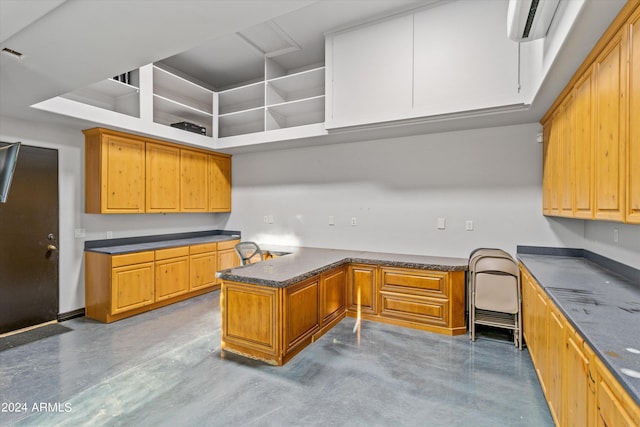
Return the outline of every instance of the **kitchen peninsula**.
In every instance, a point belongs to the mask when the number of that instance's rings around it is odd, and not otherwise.
[[[354,317],[450,335],[466,334],[465,315],[465,275],[468,259],[312,248],[295,248],[292,254],[250,265],[218,272],[217,276],[221,279],[222,349],[277,365],[282,365],[330,329],[346,316]]]

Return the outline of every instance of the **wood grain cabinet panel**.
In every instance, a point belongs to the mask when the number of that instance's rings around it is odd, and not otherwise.
[[[208,243],[210,244],[194,245],[189,247],[189,290],[191,291],[211,287],[219,287],[215,276],[217,269],[217,243]]]
[[[145,141],[130,138],[122,134],[108,132],[98,129],[85,131],[86,140],[85,159],[85,212],[90,213],[145,213]]]
[[[321,325],[325,325],[335,318],[344,314],[346,307],[346,274],[345,269],[341,268],[334,271],[326,273],[321,276],[321,294],[320,315]]]
[[[593,219],[593,146],[594,122],[592,105],[593,101],[592,67],[590,67],[585,74],[575,86],[575,137],[574,141],[575,147],[573,151],[574,160],[573,173],[574,205],[574,214],[576,218],[587,219]]]
[[[591,365],[594,355],[592,351],[584,342],[582,338],[567,324],[566,339],[566,350],[563,368],[564,374],[569,380],[565,382],[565,386],[564,393],[566,397],[566,401],[563,424],[569,426],[583,426],[587,427],[592,426],[595,390],[595,371]]]
[[[183,212],[206,212],[208,209],[208,171],[209,167],[208,160],[208,156],[206,153],[189,150],[181,149],[180,154],[181,179],[180,190],[180,210]]]
[[[208,193],[208,212],[231,212],[231,160],[229,157],[214,155],[210,155],[209,157],[208,174],[209,172],[208,181],[209,186]]]
[[[628,172],[627,203],[626,220],[629,223],[640,224],[640,8],[631,17],[629,21],[629,41],[628,108],[627,168]]]
[[[595,216],[598,219],[622,221],[624,217],[625,187],[625,111],[623,94],[626,74],[626,58],[623,31],[610,42],[596,60],[594,65],[595,83],[596,132],[594,143],[594,152]]]
[[[545,381],[547,385],[548,396],[547,398],[552,417],[557,425],[562,425],[563,417],[563,375],[565,375],[562,369],[557,368],[563,366],[565,355],[566,338],[565,333],[565,321],[555,307],[550,307],[548,314],[548,320],[549,324],[548,328],[549,334],[548,343],[547,358],[548,362]]]
[[[225,284],[221,298],[222,314],[222,348],[232,350],[248,356],[278,364],[280,360],[280,337],[279,326],[281,321],[280,308],[280,289],[229,282]]]
[[[154,251],[156,260],[155,265],[155,301],[161,301],[184,294],[189,291],[189,257],[188,259],[189,248],[185,246],[181,247]]]
[[[180,149],[174,146],[152,143],[146,143],[146,212],[153,213],[176,212],[180,211]]]
[[[284,323],[284,328],[285,351],[289,352],[296,346],[311,342],[312,334],[319,329],[319,278],[316,277],[305,282],[286,288],[284,292],[284,302],[283,307],[284,315],[283,319]]]
[[[152,304],[154,301],[154,262],[141,263],[113,268],[111,275],[112,279],[111,288],[112,292],[111,299],[111,307],[110,314],[118,314]]]
[[[356,311],[360,310],[361,313],[378,314],[377,299],[377,266],[353,264],[348,267],[348,309],[352,311]]]

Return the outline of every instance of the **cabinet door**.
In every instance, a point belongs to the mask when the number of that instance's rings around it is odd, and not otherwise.
[[[535,285],[533,284],[529,275],[523,268],[521,268],[522,300],[522,319],[523,335],[525,339],[527,348],[533,359],[536,348],[534,338],[535,337],[534,324],[535,304],[536,292]]]
[[[531,90],[526,73],[522,75],[522,81],[518,80],[518,44],[505,37],[504,18],[507,14],[507,2],[495,1],[462,1],[436,5],[414,14],[414,107],[416,116],[426,116],[494,107],[522,103],[525,99],[525,93]],[[455,16],[455,24],[451,24]],[[476,24],[482,22],[482,27]]]
[[[153,143],[146,143],[146,212],[178,212],[180,208],[179,204],[180,196],[180,149],[176,147]]]
[[[551,148],[552,146],[552,127],[553,123],[550,119],[543,128],[543,160],[542,193],[542,205],[543,215],[551,215],[552,197],[552,188],[553,182],[552,167],[553,157]]]
[[[562,186],[560,172],[562,163],[563,125],[563,113],[562,108],[559,108],[552,118],[548,144],[547,161],[548,162],[545,166],[549,168],[550,180],[549,198],[550,204],[550,215],[557,216],[560,214],[560,193]]]
[[[327,86],[327,105],[326,128],[381,122],[408,118],[412,115],[413,69],[413,15],[408,15],[395,18],[350,30],[330,36],[327,40],[328,63]]]
[[[626,79],[626,67],[625,46],[623,34],[619,32],[595,61],[594,74],[595,72],[596,132],[594,146],[594,156],[595,174],[594,178],[595,192],[595,219],[623,221],[624,217],[625,189],[625,131],[624,127],[625,111],[623,99],[624,87]]]
[[[190,255],[189,267],[190,275],[190,290],[196,290],[216,285],[217,280],[215,276],[217,269],[217,253],[212,251],[193,255]]]
[[[113,135],[105,134],[102,138],[101,203],[101,213],[143,213],[145,209],[145,142]]]
[[[534,359],[537,372],[545,396],[548,396],[547,386],[548,364],[548,327],[549,323],[548,312],[548,302],[546,296],[541,292],[537,290],[534,302],[534,317],[533,321],[535,348],[535,352],[531,354]]]
[[[574,160],[573,174],[574,190],[574,217],[584,219],[593,219],[593,211],[593,129],[594,122],[593,113],[593,82],[591,69],[590,68],[575,86],[575,98],[574,102],[575,108],[575,148],[573,152]]]
[[[559,147],[558,170],[559,199],[558,206],[560,216],[569,217],[573,217],[573,207],[574,189],[573,182],[574,158],[576,130],[576,123],[574,95],[572,92],[567,97],[562,107],[562,136]]]
[[[180,195],[180,210],[183,212],[206,212],[208,208],[207,186],[208,174],[208,154],[190,150],[180,149],[181,176]]]
[[[209,156],[209,176],[208,180],[209,186],[208,197],[209,195],[208,210],[211,212],[231,212],[231,158],[214,155]]]
[[[346,304],[346,274],[344,268],[339,269],[323,274],[321,278],[320,299],[320,313],[321,325],[324,325],[344,312]]]
[[[154,262],[145,262],[137,264],[113,268],[111,276],[111,315],[125,312],[154,303]]]
[[[625,409],[619,397],[620,393],[619,387],[602,364],[598,359],[597,363],[598,369],[598,383],[596,395],[597,409],[597,427],[637,427],[637,425]]]
[[[564,416],[565,425],[570,426],[590,426],[591,418],[591,411],[594,395],[594,388],[595,382],[590,381],[590,357],[592,357],[589,348],[584,346],[583,341],[579,335],[567,326],[567,332],[565,362],[563,366],[563,374],[568,379],[565,383],[566,409]]]
[[[348,300],[348,310],[372,314],[377,314],[378,310],[377,295],[377,270],[376,266],[364,265],[349,265],[348,290],[347,294]]]
[[[188,247],[180,247],[156,251],[156,278],[155,285],[156,301],[160,301],[187,293],[189,289],[189,268]]]
[[[565,321],[555,307],[551,308],[549,309],[548,342],[547,369],[546,375],[547,399],[551,413],[556,425],[563,425],[563,376],[565,375],[561,367],[563,366],[566,341],[565,330]]]
[[[237,254],[233,248],[227,249],[218,250],[217,255],[217,269],[222,270],[236,267],[240,265],[240,260]]]
[[[626,221],[630,223],[640,224],[640,105],[640,8],[631,17],[629,29],[630,34],[629,37],[629,67],[628,82],[629,92],[628,101],[629,101],[627,150],[628,166],[627,165],[628,175],[627,204]]]

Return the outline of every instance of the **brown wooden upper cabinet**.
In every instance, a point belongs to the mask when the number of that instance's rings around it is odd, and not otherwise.
[[[87,213],[161,213],[184,212],[231,212],[231,156],[204,150],[187,148],[174,144],[101,128],[85,130],[85,209]]]
[[[640,32],[637,28],[640,17],[640,1],[628,1],[542,120],[544,144],[543,167],[543,215],[614,221],[640,224],[640,119]]]

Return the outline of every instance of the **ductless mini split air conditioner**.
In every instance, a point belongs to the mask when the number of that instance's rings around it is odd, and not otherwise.
[[[507,29],[508,37],[514,41],[523,42],[543,38],[545,37],[558,8],[559,0],[510,0],[509,3],[507,17]]]

